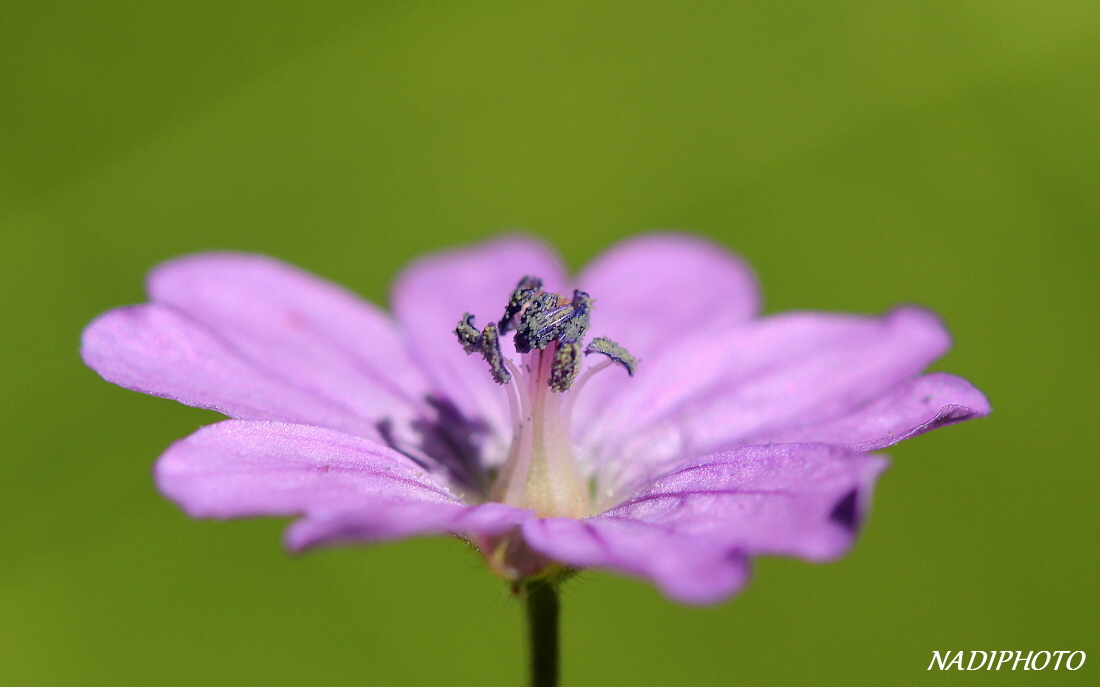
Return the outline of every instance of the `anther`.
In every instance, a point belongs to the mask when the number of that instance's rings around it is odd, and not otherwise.
[[[566,302],[563,296],[556,294],[543,292],[534,297],[522,312],[515,337],[516,350],[520,353],[527,353],[534,349],[544,349],[553,342],[577,343],[584,337],[589,325],[592,300],[587,293],[577,290],[570,301]]]
[[[527,353],[534,349],[543,349],[556,339],[556,328],[549,324],[555,314],[560,314],[560,308],[557,294],[544,292],[531,299],[523,311],[519,321],[514,340],[516,351],[520,353]]]
[[[455,332],[461,345],[467,354],[471,354],[482,350],[482,335],[473,324],[474,316],[468,312],[463,315],[456,328]]]
[[[612,340],[602,337],[597,337],[588,344],[584,352],[586,356],[593,353],[601,354],[606,356],[611,360],[619,364],[627,371],[628,375],[633,376],[637,368],[638,360],[625,349]]]
[[[579,343],[560,343],[555,352],[548,381],[548,384],[552,391],[559,392],[564,392],[569,389],[579,372],[582,348]]]
[[[576,343],[582,340],[590,324],[590,312],[592,305],[592,300],[588,294],[579,290],[575,290],[570,306],[573,310],[560,328],[559,341],[563,343]]]
[[[541,279],[531,276],[524,276],[519,282],[512,294],[506,307],[504,315],[499,322],[498,328],[501,334],[506,333],[516,327],[520,315],[529,302],[542,290],[543,283]]]
[[[481,334],[481,351],[484,358],[490,365],[493,380],[500,384],[506,384],[513,378],[506,367],[501,349],[499,337],[496,326],[491,323],[486,325]]]

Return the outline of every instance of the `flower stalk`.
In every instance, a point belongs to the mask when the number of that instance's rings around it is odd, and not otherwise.
[[[560,603],[557,579],[543,577],[526,581],[518,588],[526,609],[529,649],[529,687],[557,687],[559,683],[559,664],[560,660],[559,637]]]

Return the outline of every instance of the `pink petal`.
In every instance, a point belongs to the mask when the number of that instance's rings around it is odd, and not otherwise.
[[[756,437],[775,435],[811,423],[840,416],[871,401],[901,381],[910,378],[946,351],[950,340],[938,318],[924,310],[905,306],[878,318],[831,314],[795,313],[770,317],[716,336],[705,336],[684,341],[675,353],[670,353],[629,381],[621,381],[619,393],[602,413],[579,402],[579,441],[601,452],[602,486],[630,487],[648,480],[684,458],[740,446]]]
[[[751,554],[790,555],[817,561],[832,560],[849,549],[864,517],[875,480],[888,464],[884,458],[826,444],[770,444],[750,446],[701,458],[658,478],[646,489],[596,517],[600,519],[629,519],[660,527],[682,537],[727,547],[734,547]]]
[[[877,450],[934,429],[989,414],[990,406],[985,396],[966,380],[946,373],[935,373],[904,381],[870,403],[839,416],[802,427],[759,437],[754,441],[799,442],[807,441],[842,444],[859,451]]]
[[[601,255],[583,270],[578,279],[580,287],[594,298],[591,334],[613,339],[637,357],[648,360],[677,339],[701,330],[725,330],[755,317],[759,307],[758,289],[752,269],[739,258],[717,245],[701,238],[682,234],[663,233],[646,235],[621,242]]]
[[[150,275],[147,286],[152,301],[173,307],[209,329],[254,364],[295,385],[314,387],[366,419],[406,424],[415,414],[428,415],[423,400],[429,387],[418,367],[411,361],[391,319],[372,304],[335,285],[296,268],[265,256],[225,253],[213,253],[183,257],[158,266]]]
[[[463,537],[484,549],[485,544],[513,529],[534,515],[531,511],[520,510],[500,503],[489,502],[474,506],[445,504],[387,502],[370,509],[335,509],[329,512],[313,514],[294,523],[287,529],[286,542],[289,549],[297,551],[318,547],[360,542],[368,542],[437,534],[450,534]]]
[[[499,504],[476,507],[465,505],[407,457],[371,441],[332,430],[275,422],[228,421],[206,427],[170,447],[157,463],[155,474],[159,489],[193,517],[232,518],[262,516],[305,516],[287,531],[288,545],[295,549],[345,541],[371,541],[446,532],[492,535],[513,527],[528,514]]]
[[[642,492],[599,515],[580,522],[566,519],[528,520],[521,527],[528,544],[542,554],[576,567],[601,567],[648,579],[674,600],[698,604],[717,603],[739,589],[748,577],[747,554],[791,555],[815,561],[833,560],[849,549],[866,514],[874,481],[887,463],[881,458],[822,444],[777,444],[749,447],[707,457],[661,477]]]
[[[111,310],[94,320],[84,331],[81,351],[85,362],[106,380],[136,391],[176,400],[189,405],[216,410],[232,417],[247,419],[271,419],[314,424],[366,435],[375,433],[374,423],[322,389],[307,382],[298,383],[256,363],[224,339],[180,312],[162,305],[142,305]]]
[[[750,569],[746,557],[738,550],[704,545],[639,521],[602,519],[576,520],[561,518],[527,520],[522,526],[523,536],[530,546],[544,555],[577,568],[603,568],[651,581],[669,598],[682,603],[698,605],[715,604],[739,591],[748,580]]]
[[[453,401],[471,419],[488,421],[499,439],[504,433],[511,437],[506,391],[492,381],[488,366],[479,355],[466,355],[453,332],[464,312],[474,313],[478,328],[500,319],[510,296],[521,278],[528,275],[543,278],[546,290],[559,291],[566,286],[566,278],[557,256],[544,244],[524,236],[505,236],[468,249],[438,253],[415,261],[398,276],[393,293],[393,311],[410,338],[410,345],[419,364],[427,370],[438,394]],[[506,443],[496,451],[501,454],[508,448]]]

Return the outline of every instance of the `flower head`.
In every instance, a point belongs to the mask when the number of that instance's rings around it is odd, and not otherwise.
[[[947,350],[950,341],[938,317],[908,306],[877,317],[797,312],[760,318],[754,277],[744,263],[708,242],[684,235],[656,234],[620,243],[571,280],[550,250],[533,239],[509,236],[470,249],[425,257],[404,270],[394,289],[392,316],[331,284],[267,257],[222,253],[183,257],[155,268],[148,281],[149,303],[109,311],[84,331],[82,356],[103,378],[127,388],[218,411],[230,417],[171,445],[155,466],[159,489],[194,517],[298,516],[285,535],[291,549],[442,533],[456,534],[479,546],[492,570],[513,582],[565,568],[606,568],[650,580],[671,598],[688,603],[714,603],[737,591],[746,581],[752,555],[789,555],[822,562],[843,554],[853,543],[885,459],[868,453],[931,429],[989,413],[988,402],[968,381],[943,373],[920,373]]]

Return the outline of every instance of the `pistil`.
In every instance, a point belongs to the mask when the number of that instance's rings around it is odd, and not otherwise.
[[[567,430],[564,394],[554,391],[549,382],[554,373],[554,362],[557,343],[523,355],[523,370],[512,376],[518,391],[518,408],[513,407],[513,440],[508,457],[490,495],[490,499],[533,510],[544,516],[582,517],[589,514],[588,490],[581,474]]]

